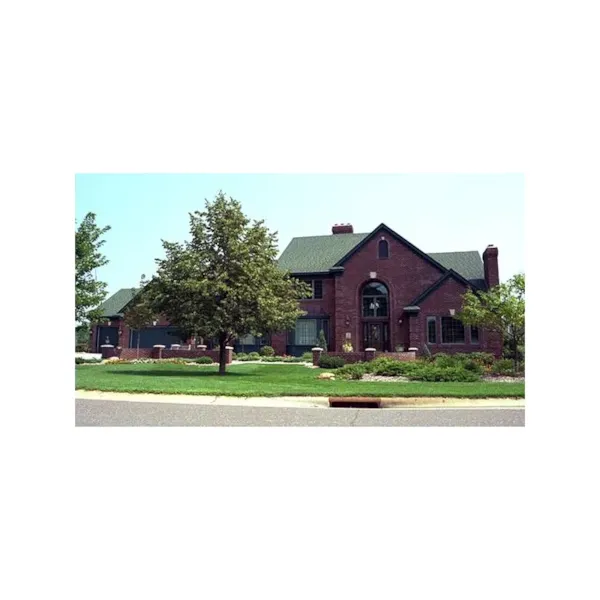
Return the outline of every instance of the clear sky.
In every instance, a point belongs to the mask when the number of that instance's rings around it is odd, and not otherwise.
[[[149,277],[155,272],[155,258],[163,256],[161,240],[182,241],[188,238],[188,212],[204,209],[204,199],[213,199],[219,190],[241,202],[244,212],[251,218],[264,219],[270,229],[278,232],[280,254],[294,236],[328,235],[334,223],[352,223],[355,232],[368,232],[383,222],[425,252],[476,250],[481,253],[489,243],[499,247],[499,269],[502,282],[524,269],[524,176],[520,174],[461,175],[445,174],[354,175],[242,174],[157,174],[123,175],[80,174],[76,176],[76,219],[78,223],[88,212],[96,212],[99,225],[111,225],[103,250],[110,262],[97,273],[99,279],[106,282],[110,295],[123,287],[136,287],[142,273]]]

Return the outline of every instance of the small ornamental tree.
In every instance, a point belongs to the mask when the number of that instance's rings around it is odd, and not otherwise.
[[[514,353],[514,361],[515,371],[519,366],[519,348],[524,350],[525,338],[525,274],[518,274],[505,283],[493,287],[489,290],[484,292],[474,292],[470,290],[463,296],[463,302],[462,311],[456,316],[466,325],[471,325],[481,327],[500,334]]]
[[[75,233],[75,321],[81,324],[99,322],[101,318],[101,314],[97,307],[101,304],[107,295],[106,284],[96,280],[96,270],[108,263],[108,259],[101,253],[100,248],[106,242],[100,238],[111,229],[109,225],[101,229],[96,223],[96,215],[90,212],[84,218]]]
[[[293,278],[279,268],[277,262],[277,234],[269,231],[262,221],[251,221],[242,211],[241,204],[220,192],[212,202],[207,201],[204,212],[196,211],[190,214],[190,240],[183,243],[163,242],[166,258],[157,260],[158,270],[149,287],[155,311],[166,316],[173,325],[189,331],[193,331],[206,338],[216,338],[219,346],[219,375],[226,375],[226,349],[235,339],[249,334],[258,335],[265,331],[280,331],[292,328],[297,318],[306,313],[299,309],[297,299],[310,291],[308,285]]]
[[[327,344],[325,334],[323,329],[321,329],[319,333],[317,344],[318,344],[318,347],[322,348],[323,352],[327,352]]]
[[[137,330],[137,358],[139,358],[141,331],[142,329],[151,325],[157,318],[156,314],[153,308],[147,287],[148,282],[142,274],[138,292],[127,306],[124,313],[124,323],[133,330]]]

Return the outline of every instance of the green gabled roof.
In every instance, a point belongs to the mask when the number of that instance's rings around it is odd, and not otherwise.
[[[478,280],[484,280],[484,269],[482,259],[478,251],[465,251],[461,252],[432,253],[428,255],[448,269],[452,269],[461,275],[466,279],[471,281]]]
[[[100,305],[99,308],[102,312],[102,316],[107,317],[121,316],[126,305],[131,301],[138,291],[137,288],[125,288],[120,290],[111,296]]]
[[[367,237],[372,233],[357,233],[355,234],[336,234],[293,238],[279,259],[278,263],[280,267],[295,274],[306,273],[327,273],[338,262]],[[483,263],[478,251],[431,253],[427,255],[447,269],[452,269],[479,287],[485,287]]]
[[[278,263],[280,267],[293,273],[313,273],[326,272],[371,233],[348,233],[331,235],[302,237],[293,238],[279,259]]]

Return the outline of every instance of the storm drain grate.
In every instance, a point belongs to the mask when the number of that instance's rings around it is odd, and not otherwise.
[[[329,406],[333,408],[381,408],[381,399],[369,397],[365,398],[357,397],[345,397],[341,398],[329,397]]]

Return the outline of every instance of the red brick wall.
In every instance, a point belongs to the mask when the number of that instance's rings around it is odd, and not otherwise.
[[[406,344],[406,326],[404,322],[403,308],[408,305],[422,292],[442,276],[443,272],[416,254],[406,246],[385,233],[376,235],[359,251],[346,262],[344,273],[336,278],[335,350],[341,349],[345,339],[345,333],[349,331],[352,335],[352,343],[355,348],[363,349],[360,295],[362,286],[370,281],[370,272],[377,272],[376,280],[387,285],[390,295],[390,348],[394,349],[397,344]],[[389,242],[389,259],[377,259],[378,244],[382,236]],[[350,318],[350,327],[346,329],[345,322],[346,318]],[[403,324],[398,323],[399,318],[403,318]]]
[[[137,348],[122,348],[119,354],[119,358],[123,360],[134,360],[138,358]],[[139,359],[147,359],[152,357],[152,348],[139,348]]]
[[[465,326],[465,344],[442,344],[441,339],[441,317],[451,316],[450,309],[454,309],[458,313],[462,306],[462,296],[468,287],[453,279],[447,279],[438,289],[433,292],[420,304],[421,310],[416,318],[420,340],[414,339],[416,346],[421,352],[426,342],[432,354],[442,352],[451,354],[461,352],[490,352],[499,358],[502,350],[502,346],[497,337],[484,330],[479,329],[479,344],[472,344],[470,327]],[[427,342],[427,317],[436,317],[437,344],[431,344]],[[413,339],[411,334],[411,344]]]

